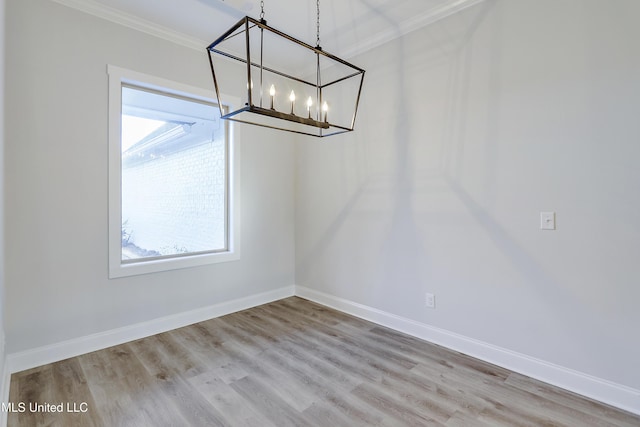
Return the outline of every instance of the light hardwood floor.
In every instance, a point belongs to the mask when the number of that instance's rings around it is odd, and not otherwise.
[[[294,297],[125,344],[14,374],[11,379],[10,402],[25,404],[25,413],[9,413],[9,426],[330,426],[603,426],[640,426],[640,418],[509,371],[445,349],[299,298]],[[63,413],[30,412],[29,405],[35,403],[65,404]],[[87,409],[85,413],[66,412],[67,401],[76,410]]]

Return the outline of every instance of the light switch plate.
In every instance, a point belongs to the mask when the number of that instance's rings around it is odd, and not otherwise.
[[[540,215],[540,228],[543,230],[554,230],[556,229],[556,225],[555,212],[541,212]]]

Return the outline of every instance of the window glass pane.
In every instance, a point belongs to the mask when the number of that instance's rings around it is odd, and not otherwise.
[[[128,262],[143,259],[227,250],[227,145],[224,125],[219,121],[220,113],[216,105],[128,86],[122,86],[122,123],[121,128],[122,168],[121,172],[122,232],[122,262]]]

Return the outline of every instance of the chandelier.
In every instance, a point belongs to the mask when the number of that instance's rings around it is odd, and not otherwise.
[[[261,0],[261,11],[259,20],[246,16],[207,47],[210,65],[221,117],[228,120],[318,137],[324,137],[352,131],[354,127],[365,71],[358,67],[323,50],[320,44],[320,6],[317,0],[316,45],[312,46],[269,26],[264,18],[264,2]]]

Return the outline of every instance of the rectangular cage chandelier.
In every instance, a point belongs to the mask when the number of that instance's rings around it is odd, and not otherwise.
[[[207,47],[213,80],[222,119],[318,137],[324,137],[353,131],[364,78],[364,70],[323,50],[319,44],[319,6],[318,2],[318,44],[314,47],[269,26],[264,19],[264,8],[259,20],[246,16]],[[234,105],[224,96],[240,97],[240,105]]]

